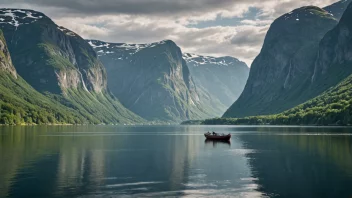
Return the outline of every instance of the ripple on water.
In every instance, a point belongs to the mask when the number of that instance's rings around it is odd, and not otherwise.
[[[230,149],[229,152],[230,152],[234,155],[244,155],[248,154],[257,153],[257,151],[252,149]]]
[[[152,181],[150,182],[143,182],[127,183],[111,184],[104,186],[107,188],[123,187],[128,186],[134,186],[145,185],[149,185],[162,183],[164,182]]]

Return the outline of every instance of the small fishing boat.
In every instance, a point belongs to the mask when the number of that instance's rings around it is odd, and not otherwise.
[[[225,141],[229,141],[231,138],[231,134],[225,135],[226,134],[221,134],[213,133],[213,134],[209,132],[204,134],[206,138],[206,139],[211,140]]]

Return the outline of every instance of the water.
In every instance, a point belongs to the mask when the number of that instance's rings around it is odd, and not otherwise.
[[[168,197],[301,197],[352,197],[352,137],[351,128],[282,127],[237,127],[175,126],[127,127],[105,126],[43,126],[41,127],[0,127],[0,197]],[[206,142],[203,135],[205,131],[229,132],[233,134],[231,144],[218,142]]]

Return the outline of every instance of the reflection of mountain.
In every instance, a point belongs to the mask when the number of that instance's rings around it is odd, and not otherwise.
[[[9,127],[3,128],[0,126],[0,167],[0,197],[5,197],[9,192],[11,185],[11,183],[15,178],[19,170],[29,161],[33,161],[37,160],[44,155],[51,154],[54,147],[55,147],[56,143],[45,137],[39,138],[33,138],[32,134],[36,132],[35,128],[31,127],[23,128],[25,127]],[[39,148],[47,148],[43,150]]]
[[[77,126],[61,127],[34,127],[18,128],[23,130],[9,132],[0,137],[0,183],[0,197],[8,195],[12,197],[72,197],[93,195],[110,197],[109,195],[119,196],[124,195],[148,196],[152,197],[193,195],[202,196],[211,194],[229,196],[240,193],[254,192],[256,187],[251,180],[251,175],[245,155],[248,151],[242,148],[242,144],[235,136],[231,144],[231,148],[226,144],[220,144],[215,147],[205,144],[203,135],[198,132],[208,130],[203,127],[133,127]]]
[[[248,154],[249,161],[254,177],[258,178],[257,184],[261,187],[259,190],[272,197],[346,197],[352,195],[352,190],[350,187],[352,180],[351,176],[352,158],[352,139],[348,136],[332,136],[320,135],[322,136],[300,134],[302,135],[241,135],[240,139],[242,140],[248,149],[255,149],[263,152]]]
[[[195,159],[203,142],[199,140],[199,136],[189,136],[177,135],[179,136],[169,135],[172,133],[180,133],[178,131],[168,127],[157,127],[149,129],[154,132],[161,132],[161,135],[136,135],[132,131],[130,135],[125,136],[124,145],[115,145],[112,151],[108,152],[106,158],[106,175],[115,179],[107,181],[107,185],[111,190],[118,191],[126,191],[127,187],[129,193],[144,193],[139,191],[141,187],[146,188],[147,193],[156,193],[162,191],[173,191],[178,192],[184,189],[183,183],[187,183],[188,173],[188,169]],[[141,185],[146,182],[151,185]],[[122,188],[121,184],[128,184]],[[162,133],[168,131],[166,135]]]
[[[130,129],[132,134],[120,136],[112,132],[105,132],[101,134],[96,134],[88,132],[62,133],[62,131],[89,131],[93,129],[70,127],[63,129],[44,127],[35,127],[31,129],[18,127],[15,131],[10,131],[5,135],[0,135],[0,183],[0,197],[8,195],[19,197],[26,195],[52,197],[50,196],[68,197],[97,192],[109,193],[116,190],[122,193],[139,191],[140,184],[144,184],[150,182],[154,189],[147,187],[150,193],[161,190],[168,191],[180,191],[184,188],[183,183],[187,183],[188,170],[203,143],[198,136],[183,136],[159,135],[149,140],[147,136],[133,134],[134,129]],[[161,131],[169,130],[160,127],[156,127]]]
[[[71,130],[75,127],[69,128],[59,127],[6,127],[6,132],[0,136],[0,197],[11,195],[12,197],[35,196],[35,197],[44,195],[48,197],[53,195],[68,196],[75,194],[84,193],[88,190],[92,191],[102,184],[104,176],[105,160],[104,152],[100,149],[108,139],[100,137],[79,137],[74,134],[67,134],[63,137],[57,136],[52,136],[45,134],[48,132],[67,130]],[[34,194],[39,192],[41,194]]]
[[[104,179],[104,155],[103,151],[93,151],[89,150],[73,148],[72,150],[66,152],[60,153],[58,165],[57,179],[58,193],[62,196],[68,196],[74,194],[78,194],[83,193],[88,190],[91,191],[98,190],[99,186],[103,185]],[[75,192],[69,192],[73,189]],[[71,193],[69,194],[67,192]]]

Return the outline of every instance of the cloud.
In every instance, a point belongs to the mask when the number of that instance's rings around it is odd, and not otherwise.
[[[270,13],[274,15],[281,14],[295,8],[305,5],[315,5],[324,6],[332,3],[334,0],[263,0],[98,0],[34,0],[12,0],[9,2],[1,3],[5,5],[21,5],[33,7],[45,7],[59,10],[65,14],[77,15],[82,14],[86,15],[89,14],[95,15],[118,14],[166,15],[179,16],[182,14],[191,15],[204,15],[204,13],[217,13],[224,17],[231,17],[242,14],[250,7],[256,7],[262,10],[266,14]]]
[[[8,7],[27,8],[40,11],[53,18],[56,23],[71,29],[85,38],[102,40],[110,42],[146,43],[169,39],[174,40],[185,52],[189,52],[207,55],[224,56],[233,56],[244,61],[249,65],[261,49],[267,31],[272,21],[279,16],[296,8],[308,5],[316,5],[322,7],[330,4],[337,0],[220,0],[98,0],[12,0],[6,3],[0,0],[0,7]],[[223,19],[229,19],[237,22],[230,25],[220,24]],[[247,17],[251,7],[258,11],[255,16]],[[211,25],[200,27],[196,25],[213,20]]]
[[[257,46],[263,43],[263,39],[265,36],[269,27],[269,26],[260,27],[254,26],[246,26],[244,27],[243,27],[235,34],[230,38],[231,42],[231,44],[239,46]]]

